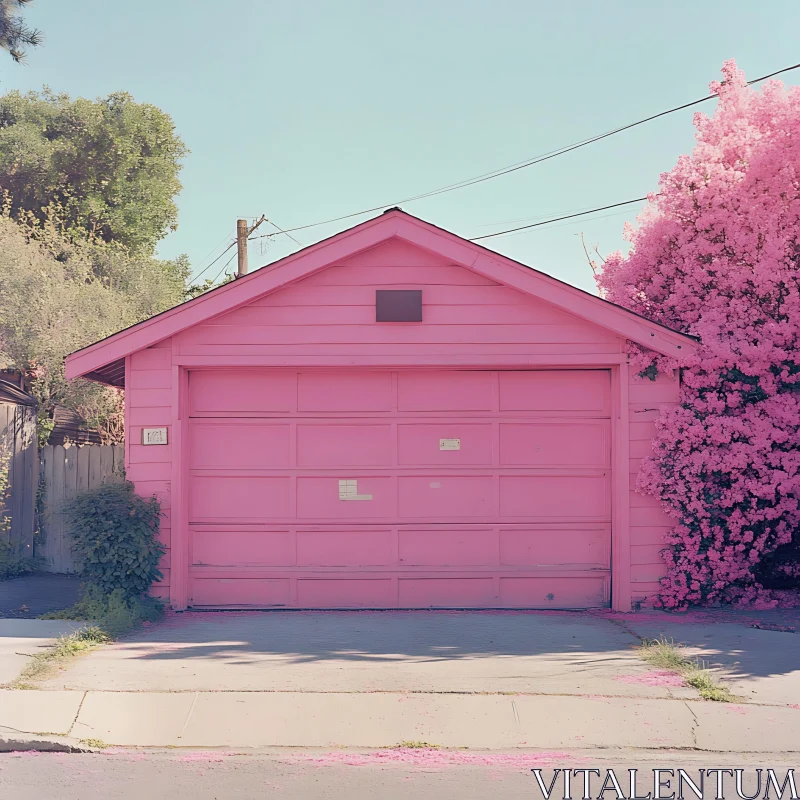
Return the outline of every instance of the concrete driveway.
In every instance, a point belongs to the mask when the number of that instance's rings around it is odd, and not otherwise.
[[[640,660],[633,648],[645,637],[663,636],[681,644],[719,674],[736,695],[750,702],[794,706],[800,702],[800,627],[800,611],[753,612],[729,611],[677,613],[644,612],[636,614],[490,611],[332,612],[203,612],[169,613],[164,622],[139,629],[131,636],[76,660],[67,670],[43,684],[43,688],[118,691],[437,692],[514,693],[666,698],[696,698],[694,689],[671,685]]]
[[[135,635],[85,656],[42,688],[144,691],[398,692],[447,692],[561,694],[636,697],[696,697],[694,690],[659,681],[631,648],[640,640],[617,622],[587,614],[563,612],[191,612],[169,615],[164,623],[140,629]]]

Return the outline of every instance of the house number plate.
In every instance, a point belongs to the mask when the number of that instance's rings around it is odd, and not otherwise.
[[[168,444],[167,427],[161,427],[159,428],[143,428],[142,433],[142,445],[164,445]]]
[[[449,450],[460,450],[460,438],[445,438],[439,440],[439,445],[440,451]]]

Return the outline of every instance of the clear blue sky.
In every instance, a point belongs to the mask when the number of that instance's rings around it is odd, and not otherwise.
[[[45,34],[44,46],[30,53],[28,66],[18,67],[5,58],[0,69],[0,90],[50,88],[92,98],[122,89],[169,112],[190,150],[182,175],[179,229],[164,240],[159,251],[165,258],[186,252],[197,273],[232,238],[236,218],[265,214],[285,229],[398,200],[533,156],[704,95],[724,59],[735,57],[750,79],[800,61],[800,1],[787,0],[747,3],[742,0],[638,0],[547,0],[368,0],[234,1],[204,0],[37,0],[26,15]],[[517,224],[638,197],[655,188],[657,178],[694,144],[690,109],[526,170],[473,187],[404,205],[404,209],[463,236],[477,236]],[[634,208],[486,242],[490,247],[583,288],[594,289],[577,233],[607,252],[624,247],[621,227],[638,212]],[[297,250],[298,246],[281,236],[264,252],[251,243],[251,268]],[[352,221],[299,232],[296,237],[306,245],[351,225]],[[786,83],[800,83],[799,70],[786,76]],[[206,273],[213,278],[228,256]]]

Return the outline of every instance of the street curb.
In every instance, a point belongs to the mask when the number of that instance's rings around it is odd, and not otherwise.
[[[48,736],[41,736],[19,733],[12,736],[0,734],[0,753],[18,752],[23,751],[81,753],[98,752],[97,748],[89,747],[77,740],[68,737]]]

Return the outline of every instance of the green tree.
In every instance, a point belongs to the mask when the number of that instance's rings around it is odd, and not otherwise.
[[[41,42],[41,34],[38,30],[30,28],[24,23],[19,14],[21,8],[30,4],[33,0],[0,0],[0,48],[7,51],[16,62],[23,62],[25,58],[25,48],[38,46]]]
[[[178,177],[187,149],[175,131],[171,117],[153,105],[136,103],[130,94],[121,91],[94,101],[45,90],[23,94],[14,91],[0,97],[0,187],[10,195],[12,216],[23,221],[54,222],[66,236],[120,244],[137,253],[152,255],[158,241],[177,226],[177,207],[174,199],[181,187]]]
[[[120,246],[64,239],[51,225],[32,228],[19,225],[6,214],[0,214],[0,360],[25,373],[31,390],[39,401],[42,438],[48,433],[47,420],[56,405],[64,405],[75,410],[89,426],[105,432],[109,441],[119,441],[122,434],[121,418],[122,394],[117,390],[84,380],[66,381],[64,375],[64,358],[68,353],[173,306],[183,300],[189,269],[185,257],[165,262],[145,255],[133,256]]]

